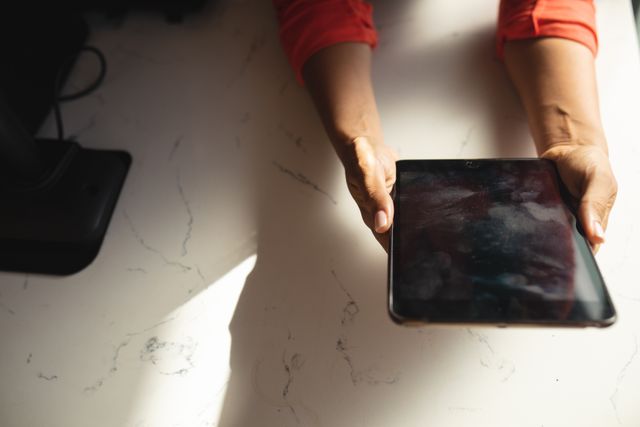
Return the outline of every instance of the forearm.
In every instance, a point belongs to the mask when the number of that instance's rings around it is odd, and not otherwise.
[[[555,162],[562,180],[574,199],[578,217],[594,250],[603,242],[609,214],[616,198],[617,184],[608,157],[607,145],[600,119],[593,56],[592,52],[580,43],[558,38],[539,38],[520,41],[507,42],[505,46],[505,61],[510,75],[520,95],[528,115],[529,123],[539,156]]]
[[[561,151],[575,145],[594,145],[607,152],[607,146],[600,119],[593,53],[584,46],[573,41],[557,38],[539,38],[520,41],[512,41],[505,44],[505,62],[510,76],[521,98],[527,112],[529,123],[538,154],[543,156],[551,151]]]
[[[372,49],[365,43],[342,43],[324,49],[312,56],[305,64],[303,71],[304,80],[323,122],[328,135],[338,155],[344,163],[349,146],[355,137],[368,137],[373,143],[382,144],[382,133],[370,75]]]
[[[365,224],[375,232],[376,237],[386,249],[388,243],[388,231],[393,220],[393,202],[389,194],[395,182],[395,153],[384,143],[370,75],[371,63],[371,49],[369,45],[361,43],[341,43],[323,49],[312,56],[305,64],[303,70],[303,77],[333,145],[344,166],[347,184],[350,192],[358,205]]]

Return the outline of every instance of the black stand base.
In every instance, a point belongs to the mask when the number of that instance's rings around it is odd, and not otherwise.
[[[47,140],[38,142],[47,163],[51,166],[47,177],[34,187],[18,189],[0,185],[0,270],[63,275],[75,273],[89,265],[97,256],[130,165],[131,157],[127,152],[84,149],[74,142]]]

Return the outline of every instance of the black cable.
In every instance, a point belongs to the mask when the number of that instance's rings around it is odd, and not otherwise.
[[[77,99],[87,95],[97,89],[103,81],[105,77],[107,67],[105,58],[102,52],[98,48],[91,46],[84,46],[79,49],[77,53],[67,59],[59,69],[56,75],[54,84],[53,105],[54,114],[56,123],[58,140],[64,140],[64,130],[61,110],[60,109],[60,103]],[[96,55],[99,61],[100,68],[98,77],[87,87],[75,93],[64,95],[60,95],[61,87],[61,82],[63,71],[74,63],[82,52],[90,52]]]

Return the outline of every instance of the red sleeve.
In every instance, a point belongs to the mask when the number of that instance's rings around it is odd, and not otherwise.
[[[325,47],[344,42],[360,42],[369,44],[373,48],[377,43],[377,36],[373,23],[371,5],[361,0],[273,0],[278,16],[280,38],[286,54],[300,83],[303,84],[302,69],[305,62],[312,55]]]
[[[497,35],[497,54],[502,59],[504,43],[511,40],[517,40],[541,37],[558,37],[572,40],[587,46],[596,56],[598,44],[595,20],[595,9],[593,0],[501,0],[499,12]]]

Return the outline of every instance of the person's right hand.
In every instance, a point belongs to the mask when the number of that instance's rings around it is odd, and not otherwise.
[[[386,251],[388,251],[389,232],[394,216],[394,207],[390,193],[396,180],[396,164],[397,156],[393,149],[387,146],[383,142],[371,137],[360,136],[353,139],[345,146],[341,156],[345,169],[346,179],[349,190],[360,210],[363,220]]]

